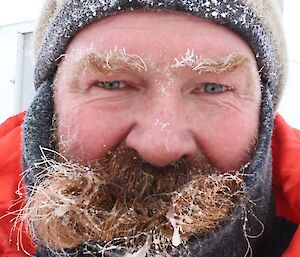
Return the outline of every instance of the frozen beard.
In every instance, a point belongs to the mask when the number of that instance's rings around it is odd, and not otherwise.
[[[99,241],[103,247],[102,251],[115,249],[119,250],[128,256],[154,256],[158,254],[166,256],[186,243],[191,237],[208,233],[229,219],[231,215],[238,206],[245,205],[244,192],[245,188],[242,170],[228,173],[221,173],[211,166],[203,156],[199,156],[190,161],[183,158],[163,168],[155,167],[141,160],[134,150],[128,149],[121,146],[107,154],[106,158],[99,160],[94,166],[84,166],[60,157],[61,161],[45,159],[42,164],[45,170],[38,176],[37,185],[32,187],[32,194],[28,198],[25,210],[25,215],[32,238],[39,244],[54,249],[73,248],[87,241]]]

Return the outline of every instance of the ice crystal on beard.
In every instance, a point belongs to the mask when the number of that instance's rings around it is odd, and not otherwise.
[[[173,228],[172,244],[176,247],[180,245],[182,242],[180,235],[180,227],[177,223],[176,219],[173,217],[175,216],[174,213],[170,212],[166,215],[167,218],[170,222]]]
[[[55,215],[58,217],[62,217],[69,211],[69,207],[67,206],[58,206],[56,209],[55,207],[54,214]]]
[[[148,241],[145,242],[145,243],[140,249],[133,253],[129,253],[125,254],[125,256],[123,257],[146,257],[150,249],[150,246]]]
[[[162,236],[155,228],[147,233],[140,233],[135,235],[128,239],[127,243],[124,244],[124,238],[116,238],[110,242],[108,242],[103,246],[96,243],[98,250],[95,250],[95,252],[88,252],[93,255],[94,254],[103,254],[107,251],[117,250],[118,251],[127,252],[127,257],[159,257],[157,256],[164,257],[169,256],[170,251],[179,251],[176,246],[181,242],[181,237],[179,233],[182,229],[181,228],[182,221],[185,220],[190,224],[192,222],[185,218],[187,217],[181,218],[177,214],[171,211],[166,214],[168,220],[171,221],[169,225],[173,227],[173,235],[171,239],[168,239]],[[263,224],[254,216],[262,227],[261,233],[254,235],[249,235],[247,232],[247,223],[248,219],[245,213],[245,222],[243,228],[248,245],[247,253],[251,251],[251,247],[249,239],[260,236],[263,232],[264,228]],[[56,211],[57,216],[63,216],[63,212],[67,210],[63,208],[62,209],[60,205]],[[227,179],[231,180],[233,174],[225,174]],[[185,198],[182,193],[178,193],[176,198]],[[180,251],[182,250],[189,252],[185,245],[183,245]],[[241,175],[244,169],[248,167],[248,162],[241,170]],[[92,169],[88,167],[83,169],[86,172]],[[194,205],[188,204],[189,210]],[[191,188],[186,188],[190,191],[196,192]],[[87,245],[90,243],[86,242],[82,245]],[[146,240],[139,240],[142,238],[146,238]],[[41,178],[45,175],[40,174]],[[198,210],[197,213],[202,214]],[[88,201],[84,204],[89,204]],[[247,209],[244,210],[247,212]],[[57,250],[53,250],[54,252]],[[24,210],[20,211],[23,212]]]
[[[96,174],[90,167],[82,166],[77,164],[69,166],[70,163],[65,159],[66,163],[59,163],[53,160],[46,159],[37,165],[47,164],[46,173],[41,173],[40,179],[47,177],[47,179],[52,178],[52,180],[45,181],[45,185],[38,186],[35,190],[38,198],[28,198],[27,215],[28,219],[31,223],[33,230],[32,238],[35,238],[38,242],[46,243],[47,248],[56,245],[59,249],[61,246],[68,247],[73,247],[82,242],[89,241],[104,241],[103,252],[107,247],[110,249],[125,249],[130,256],[143,256],[148,248],[144,243],[148,242],[150,246],[148,256],[154,256],[159,253],[163,253],[163,256],[167,256],[167,252],[176,251],[181,242],[186,242],[190,236],[202,230],[203,226],[193,229],[193,217],[201,223],[203,218],[205,220],[205,213],[211,213],[212,218],[215,208],[214,200],[210,208],[210,203],[216,193],[220,196],[219,192],[229,193],[227,187],[221,187],[212,193],[210,188],[218,184],[222,185],[222,178],[231,183],[232,178],[232,174],[221,174],[207,177],[207,182],[200,177],[200,183],[195,181],[193,184],[188,184],[179,192],[175,192],[166,209],[161,213],[165,213],[165,217],[160,224],[164,230],[159,229],[156,223],[145,230],[138,230],[132,229],[132,233],[128,233],[123,236],[123,230],[128,228],[127,223],[137,214],[135,207],[130,205],[126,208],[127,212],[118,217],[113,217],[125,221],[120,224],[121,234],[114,230],[115,236],[107,240],[101,238],[103,222],[102,217],[113,214],[101,209],[94,209],[98,205],[95,201],[99,192],[105,184],[103,177],[104,174]],[[202,232],[209,231],[219,224],[215,218],[211,221],[204,223],[205,228]],[[41,221],[40,224],[43,232],[41,234],[39,229],[35,230],[35,224],[45,214],[47,218],[47,222]],[[209,192],[205,194],[205,190],[198,190],[202,188],[201,183],[208,186]],[[50,232],[50,238],[46,236],[46,241],[39,237]],[[218,211],[219,213],[220,205],[220,198],[216,198]],[[226,207],[227,210],[231,209],[232,205],[229,201]],[[223,217],[227,219],[229,213],[225,210]],[[36,202],[41,196],[42,205]],[[45,230],[45,225],[49,227],[49,231]],[[76,231],[78,227],[82,228],[80,232]],[[56,229],[61,232],[55,235]],[[208,209],[206,210],[200,211],[203,207]],[[199,202],[204,206],[198,206]],[[235,183],[242,180],[239,178]],[[54,189],[49,191],[50,186]],[[218,213],[217,219],[221,218]],[[129,230],[135,225],[133,223]],[[62,244],[66,238],[65,245]],[[83,184],[79,181],[85,181]],[[88,199],[94,199],[90,202]],[[29,218],[32,213],[33,217]],[[54,181],[59,182],[53,184]],[[204,200],[203,197],[208,196]],[[70,229],[68,234],[67,229]]]

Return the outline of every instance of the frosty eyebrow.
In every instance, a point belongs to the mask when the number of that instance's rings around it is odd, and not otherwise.
[[[102,52],[90,51],[83,56],[80,60],[80,66],[84,68],[92,68],[103,73],[107,73],[107,72],[120,69],[124,69],[136,71],[140,72],[143,71],[147,71],[147,66],[143,59],[140,56],[127,53],[124,49],[116,48],[112,50]]]
[[[84,71],[89,68],[91,68],[96,71],[105,74],[111,71],[120,70],[127,70],[141,72],[147,72],[148,68],[146,62],[138,55],[127,53],[124,48],[116,48],[112,50],[100,51],[93,49],[89,49],[70,57],[73,59],[73,65],[72,74],[78,78],[80,71]],[[232,53],[226,56],[221,56],[213,58],[203,58],[195,55],[193,50],[188,49],[185,54],[175,58],[173,64],[169,64],[166,66],[172,69],[191,68],[193,72],[202,73],[213,73],[217,74],[234,72],[247,66],[250,62],[249,58],[242,54]],[[150,70],[157,70],[156,66],[152,63],[148,63]]]
[[[180,58],[175,58],[175,63],[170,68],[183,68],[187,67],[192,69],[194,71],[200,73],[206,73],[204,72],[213,73],[223,73],[234,72],[246,66],[250,61],[247,57],[241,54],[233,53],[226,56],[219,57],[208,59],[200,57],[194,54],[193,50],[188,49],[185,55],[178,57]]]

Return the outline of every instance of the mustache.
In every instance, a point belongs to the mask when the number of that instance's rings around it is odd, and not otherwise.
[[[159,248],[156,244],[153,248],[165,251],[186,241],[192,236],[209,232],[228,219],[237,204],[243,198],[245,185],[240,172],[228,173],[221,173],[211,166],[203,156],[198,156],[192,159],[183,158],[165,167],[156,167],[142,160],[134,150],[120,146],[115,150],[108,153],[106,157],[96,162],[93,166],[76,163],[68,161],[47,160],[45,172],[40,174],[39,181],[32,189],[32,195],[28,198],[24,214],[31,237],[41,245],[58,249],[75,247],[86,241],[100,241],[106,244],[115,244],[134,250],[144,245],[150,237],[160,238]]]

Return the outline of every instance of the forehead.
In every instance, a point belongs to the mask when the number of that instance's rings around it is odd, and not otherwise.
[[[123,48],[129,53],[133,53],[145,58],[150,57],[153,61],[160,62],[171,62],[180,54],[184,55],[188,49],[192,49],[197,55],[206,58],[212,58],[220,56],[224,56],[236,53],[244,55],[255,63],[255,58],[249,46],[236,34],[225,27],[190,15],[166,12],[129,12],[104,18],[82,29],[72,40],[67,49],[67,54],[76,54],[83,49],[92,48],[101,51],[108,50],[112,50],[116,48]]]

